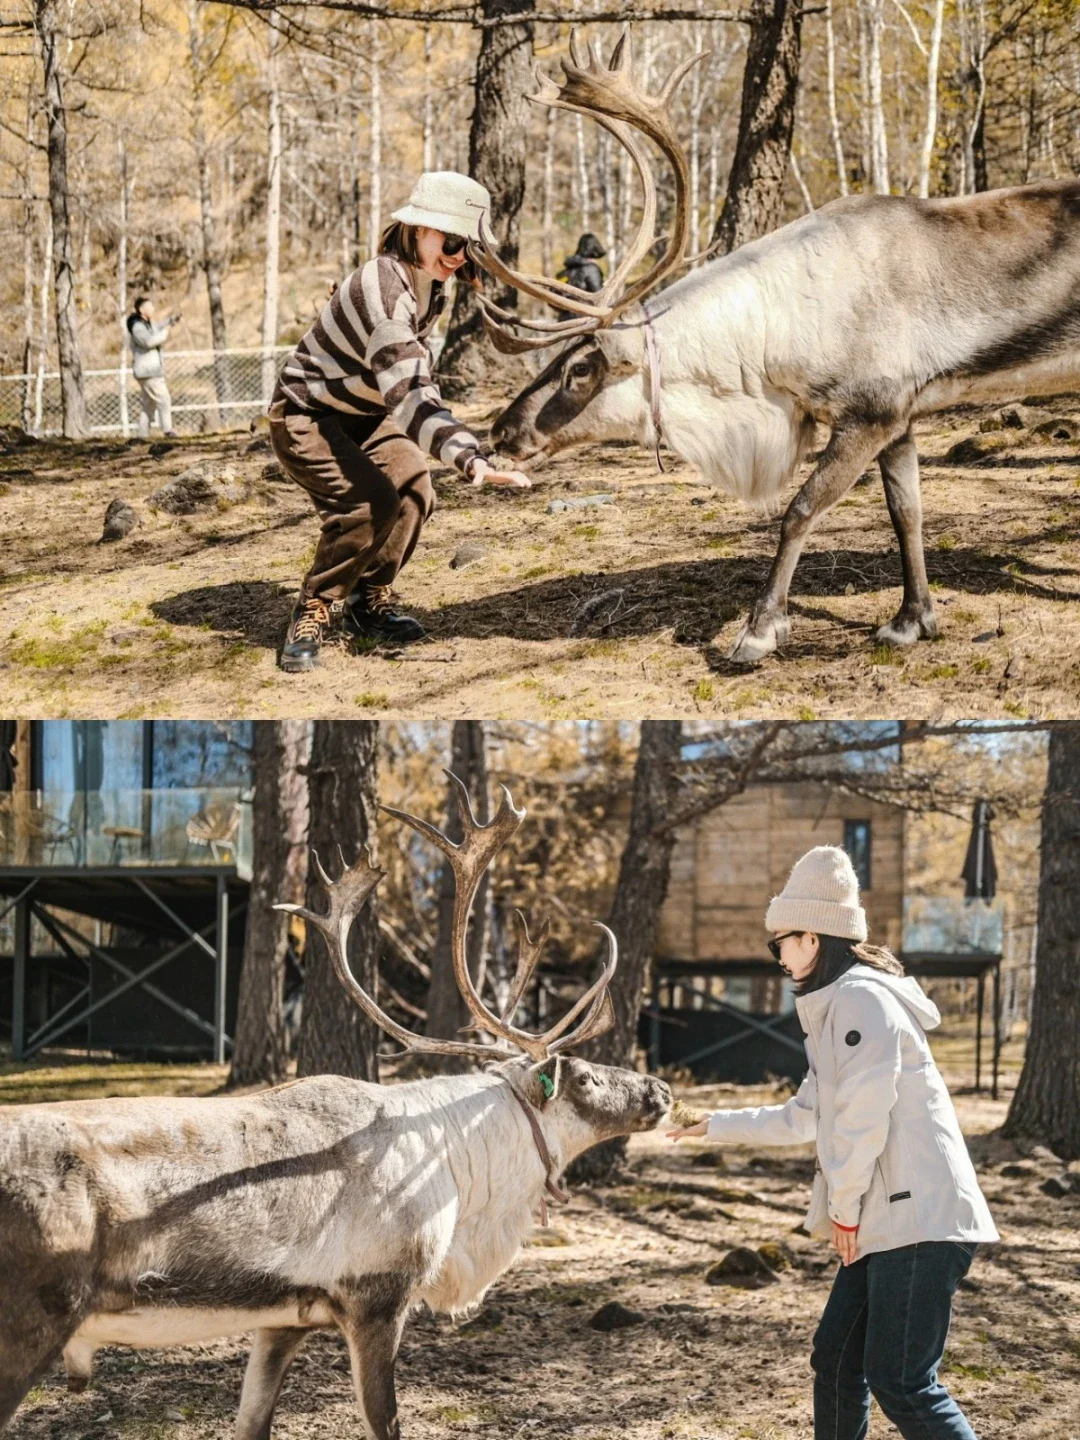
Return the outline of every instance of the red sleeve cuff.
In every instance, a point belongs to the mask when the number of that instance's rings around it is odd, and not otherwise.
[[[859,1227],[858,1225],[850,1226],[843,1225],[833,1220],[832,1223],[835,1227],[847,1232],[852,1233],[856,1232]]]

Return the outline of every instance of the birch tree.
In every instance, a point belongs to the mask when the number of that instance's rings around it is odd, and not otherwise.
[[[282,41],[278,11],[272,10],[268,15],[267,92],[268,97],[266,190],[262,333],[262,388],[264,404],[269,404],[276,378],[274,351],[277,339],[279,307],[282,153],[282,128],[280,74],[280,53]]]
[[[211,151],[206,137],[205,88],[212,79],[212,57],[204,53],[206,42],[200,34],[201,0],[188,0],[189,57],[192,89],[191,123],[198,184],[202,249],[201,261],[206,283],[212,342],[215,358],[214,370],[216,398],[221,406],[229,399],[228,380],[224,353],[228,347],[222,293],[223,264],[213,201],[211,177]],[[216,42],[219,48],[226,43],[230,21],[227,17],[223,34]]]

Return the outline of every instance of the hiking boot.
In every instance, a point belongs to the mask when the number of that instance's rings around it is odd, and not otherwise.
[[[391,587],[363,581],[344,603],[343,627],[353,638],[391,645],[409,644],[426,638],[426,632],[415,618],[397,613],[393,608]]]
[[[317,597],[301,597],[294,608],[285,640],[279,659],[279,666],[284,671],[292,673],[311,670],[319,664],[319,654],[330,620],[329,607],[325,601]]]

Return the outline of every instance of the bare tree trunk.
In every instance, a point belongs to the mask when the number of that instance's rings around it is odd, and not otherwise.
[[[929,198],[931,169],[937,132],[938,97],[937,97],[944,10],[944,0],[936,0],[927,64],[927,104],[925,128],[920,156],[918,184],[918,195],[923,198]]]
[[[781,222],[785,184],[789,161],[799,77],[802,13],[799,0],[754,0],[743,82],[739,130],[725,201],[713,234],[712,248],[724,254],[772,230]]]
[[[633,1065],[640,1012],[649,982],[660,912],[667,892],[676,831],[664,827],[676,804],[682,733],[681,721],[641,721],[629,831],[621,860],[616,890],[608,922],[620,945],[619,965],[609,990],[615,1016],[615,1026],[588,1046],[588,1058],[601,1064]],[[608,1177],[625,1156],[625,1138],[599,1144],[575,1163],[573,1174],[580,1180]]]
[[[128,311],[128,246],[129,238],[127,153],[123,135],[119,135],[117,141],[118,154],[119,186],[117,261],[117,302],[120,325],[124,328]],[[127,356],[128,348],[126,341],[121,337],[118,381],[119,393],[119,409],[121,432],[125,439],[129,436],[130,430]]]
[[[575,150],[580,229],[583,233],[590,230],[591,218],[591,189],[589,177],[583,118],[580,114],[575,114]]]
[[[278,328],[280,272],[280,237],[282,158],[282,138],[279,53],[281,46],[280,21],[276,9],[268,12],[269,44],[267,71],[268,95],[267,188],[265,223],[265,249],[262,330],[262,391],[264,404],[269,404],[276,378],[274,355]]]
[[[1022,1073],[1003,1131],[1005,1136],[1027,1136],[1040,1140],[1064,1160],[1080,1159],[1080,1064],[1077,1059],[1080,1042],[1080,723],[1055,724],[1050,733],[1048,772],[1042,812],[1035,985],[1031,1021]]]
[[[39,286],[40,314],[40,328],[38,360],[35,382],[33,433],[40,435],[43,429],[44,417],[44,387],[48,356],[48,323],[52,273],[53,247],[53,232],[52,213],[51,208],[48,213],[45,243]]]
[[[286,720],[254,722],[253,866],[230,1083],[234,1085],[277,1084],[287,1076],[287,1047],[283,1004],[290,917],[272,908],[277,903],[303,903],[307,870],[308,795],[305,767],[309,758],[311,731],[307,721]]]
[[[452,1040],[471,1019],[454,977],[451,943],[451,926],[455,889],[453,870],[444,862],[439,879],[438,933],[431,964],[431,980],[428,993],[426,1035]],[[485,733],[482,721],[454,721],[452,734],[450,770],[467,786],[478,821],[487,823],[489,816]],[[490,877],[486,873],[477,892],[468,940],[468,967],[478,992],[482,989]],[[462,832],[453,786],[448,788],[446,832],[453,841],[460,843]],[[440,1068],[453,1070],[462,1068],[456,1057],[444,1057]]]
[[[309,841],[333,879],[336,874],[338,844],[351,864],[363,846],[368,846],[375,858],[376,831],[378,722],[365,721],[315,721],[308,769],[310,816]],[[378,1079],[378,1031],[348,996],[333,972],[322,937],[310,929],[305,941],[303,1009],[298,1056],[298,1075],[333,1073],[374,1081]],[[379,941],[377,898],[373,896],[352,926],[348,963],[361,984],[371,995],[377,993]],[[307,909],[326,909],[313,870],[307,879]]]
[[[192,136],[198,178],[202,249],[202,266],[206,280],[214,362],[215,392],[219,407],[230,398],[225,355],[227,340],[222,294],[222,265],[213,205],[210,165],[210,151],[205,134],[203,87],[208,77],[203,68],[199,32],[200,0],[189,0],[189,52],[192,80]],[[219,411],[219,424],[225,425],[225,411]]]
[[[541,267],[543,275],[551,276],[555,274],[554,265],[553,229],[554,223],[554,171],[557,110],[553,107],[548,107],[545,125],[545,142],[543,172],[542,211],[542,244]]]
[[[518,263],[521,208],[523,204],[530,107],[526,97],[532,90],[533,26],[526,22],[484,27],[477,62],[469,146],[469,174],[487,187],[493,199],[489,220],[505,260],[513,266]],[[460,394],[482,380],[528,373],[483,344],[483,329],[480,310],[467,286],[459,285],[438,367],[448,395]],[[484,19],[495,19],[533,9],[532,0],[481,0]],[[516,290],[496,290],[497,303],[516,309]]]
[[[381,194],[382,162],[382,106],[380,34],[377,21],[372,21],[369,66],[370,85],[369,102],[369,178],[368,253],[374,256],[378,246],[382,205]]]
[[[838,115],[836,93],[835,39],[834,33],[832,5],[830,0],[825,11],[827,73],[826,78],[830,131],[836,164],[840,194],[845,197],[849,192],[846,164]]]
[[[422,127],[422,167],[425,172],[435,168],[433,143],[434,129],[434,109],[431,74],[432,36],[432,26],[425,23],[423,45],[424,89]]]
[[[77,329],[67,161],[67,113],[65,107],[62,53],[64,42],[59,23],[57,0],[35,0],[35,26],[42,50],[44,69],[44,101],[46,118],[50,210],[52,221],[55,314],[63,415],[63,433],[66,438],[84,438],[88,432],[82,368]]]
[[[32,87],[28,87],[25,139],[25,166],[23,182],[23,331],[22,368],[24,374],[21,413],[21,425],[26,432],[30,430],[33,412],[31,370],[33,355],[34,325],[34,271],[36,224],[33,193],[34,117],[34,99]]]
[[[882,0],[864,0],[868,41],[867,50],[867,67],[871,157],[871,178],[876,194],[890,194],[887,136],[883,105],[881,43],[883,28]]]

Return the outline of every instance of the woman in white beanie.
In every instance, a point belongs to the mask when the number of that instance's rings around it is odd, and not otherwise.
[[[815,1142],[818,1162],[806,1226],[812,1235],[830,1240],[842,1261],[813,1343],[815,1440],[863,1440],[867,1433],[871,1393],[905,1440],[975,1440],[974,1431],[937,1376],[950,1322],[952,1298],[980,1243],[999,1239],[981,1191],[947,1090],[932,1058],[925,1032],[941,1023],[935,1006],[889,951],[867,944],[867,927],[855,873],[844,850],[829,846],[814,848],[796,864],[783,891],[768,907],[769,950],[796,984],[796,1007],[806,1037],[809,1071],[796,1095],[787,1104],[717,1112],[700,1124],[668,1132],[673,1140],[692,1135],[730,1143],[775,1145]]]
[[[523,473],[497,471],[484,459],[478,439],[446,410],[431,372],[427,338],[446,304],[443,285],[454,276],[479,284],[465,246],[479,237],[479,218],[492,204],[486,188],[457,172],[426,172],[381,238],[380,253],[345,279],[285,363],[269,411],[271,442],[283,469],[310,495],[322,523],[319,543],[291,619],[279,662],[286,671],[307,671],[317,665],[321,645],[334,620],[355,638],[398,645],[424,638],[419,622],[392,609],[391,585],[411,554],[435,503],[426,460],[429,455],[457,468],[474,485],[529,486]]]

